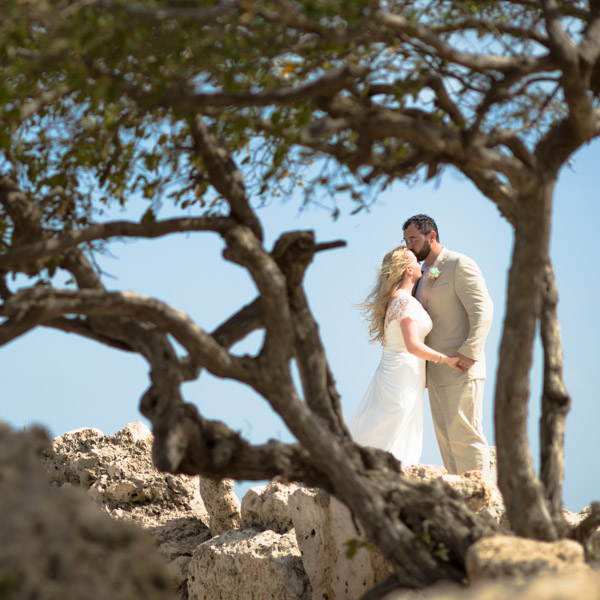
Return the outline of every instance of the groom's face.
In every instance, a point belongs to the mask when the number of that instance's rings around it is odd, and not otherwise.
[[[417,227],[413,224],[410,224],[404,231],[404,238],[407,248],[411,250],[416,256],[418,261],[422,261],[426,259],[431,250],[430,242],[427,236],[421,233]]]

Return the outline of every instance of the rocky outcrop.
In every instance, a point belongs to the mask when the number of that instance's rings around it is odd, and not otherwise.
[[[448,474],[448,472],[444,467],[436,465],[414,465],[403,468],[403,473],[408,477],[423,481],[430,481],[441,477]]]
[[[277,483],[270,483],[269,485],[252,487],[244,496],[241,505],[242,527],[259,526],[282,534],[288,532],[294,527],[293,518],[293,510],[289,504],[292,495],[301,488],[293,483],[284,485]]]
[[[215,599],[356,600],[390,573],[390,567],[380,553],[368,543],[361,528],[344,505],[325,492],[292,484],[272,483],[250,489],[239,504],[231,482],[158,473],[151,461],[152,434],[142,423],[134,423],[110,437],[93,428],[70,432],[50,442],[37,429],[20,435],[5,429],[6,448],[0,443],[0,595],[14,589],[16,598],[38,597],[42,600],[59,597],[172,598],[175,588],[179,599]],[[498,489],[483,480],[478,472],[450,476],[442,467],[421,465],[405,469],[405,477],[436,482],[448,495],[461,500],[475,513],[501,524],[508,535],[482,540],[470,548],[467,560],[470,588],[436,588],[419,592],[419,596],[388,595],[388,599],[403,598],[484,600],[499,598],[497,589],[510,590],[511,600],[529,599],[546,591],[533,585],[548,578],[539,574],[551,572],[570,573],[564,599],[596,598],[588,594],[573,595],[596,581],[588,572],[580,545],[566,541],[548,545],[512,536]],[[50,477],[51,490],[43,477],[36,483],[26,481],[31,469],[40,471],[40,457]],[[26,437],[31,447],[26,452],[20,445]],[[571,523],[581,519],[582,515],[566,515]],[[93,584],[100,596],[96,596],[84,586]],[[16,451],[24,462],[12,462]],[[489,582],[501,577],[502,584]],[[131,523],[144,528],[149,536]]]
[[[389,565],[380,552],[368,542],[362,528],[356,523],[347,507],[324,491],[300,488],[293,493],[290,503],[292,519],[304,565],[313,589],[313,600],[331,599],[342,600],[356,599],[392,572]]]
[[[510,524],[506,518],[504,505],[502,497],[497,487],[484,479],[480,471],[471,471],[461,475],[449,474],[445,468],[433,465],[416,465],[404,469],[405,475],[410,478],[425,481],[437,481],[449,495],[461,499],[470,509],[481,517],[498,525],[506,533],[511,533]]]
[[[577,572],[567,577],[563,574],[542,576],[525,580],[507,580],[481,581],[469,587],[440,584],[426,590],[412,591],[397,591],[386,594],[381,600],[600,600],[600,574],[591,572]]]
[[[230,479],[215,480],[207,478],[200,478],[200,489],[201,495],[209,516],[209,525],[212,535],[218,535],[226,531],[239,528],[241,524],[240,503],[235,493],[234,486],[234,482]]]
[[[82,490],[72,486],[49,488],[47,476],[39,462],[39,453],[51,444],[45,432],[37,427],[18,434],[0,423],[0,597],[8,599],[56,600],[60,598],[84,598],[88,600],[140,600],[170,600],[174,598],[174,584],[164,560],[159,554],[151,537],[133,524],[115,520],[98,510]]]
[[[88,496],[101,510],[117,520],[130,521],[146,529],[155,539],[161,552],[166,558],[176,579],[180,597],[187,597],[187,568],[196,547],[211,537],[209,526],[209,516],[201,497],[197,477],[161,473],[154,466],[151,459],[153,436],[145,425],[140,422],[128,425],[114,435],[105,435],[97,429],[83,429],[67,433],[53,440],[51,448],[44,452],[42,457],[53,487],[63,489],[78,487],[85,490]]]
[[[303,568],[310,583],[313,600],[333,599],[340,600],[349,600],[357,598],[391,573],[391,569],[379,551],[368,543],[363,531],[343,504],[323,491],[301,487],[293,484],[272,483],[266,486],[259,486],[251,489],[242,499],[242,521],[244,526],[260,527],[284,535],[293,534],[301,555]]]
[[[275,599],[280,600],[311,600],[311,587],[304,568],[294,533],[289,532],[282,535],[270,530],[261,530],[254,528],[229,531],[202,544],[197,549],[190,564],[188,587],[190,600],[222,600],[226,599],[247,600]]]
[[[483,579],[493,579],[509,577],[524,578],[545,573],[568,572],[572,574],[576,571],[590,569],[585,564],[583,546],[572,540],[562,540],[555,542],[546,542],[512,536],[496,536],[485,538],[475,543],[468,549],[466,557],[466,568],[469,581],[473,582]]]
[[[76,485],[86,490],[91,499],[114,518],[131,520],[143,526],[166,522],[177,518],[193,516],[203,520],[207,526],[209,517],[201,497],[198,485],[198,478],[159,472],[153,464],[151,457],[153,437],[149,429],[142,422],[127,425],[114,435],[105,435],[97,429],[83,429],[67,433],[53,440],[51,449],[43,454],[45,465],[54,486]]]

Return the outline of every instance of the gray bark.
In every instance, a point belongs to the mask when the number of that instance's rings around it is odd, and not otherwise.
[[[554,182],[540,182],[536,192],[521,200],[515,221],[515,237],[511,267],[509,272],[506,313],[500,348],[495,396],[494,416],[498,463],[498,482],[504,498],[508,517],[514,529],[519,535],[544,540],[556,540],[558,535],[546,503],[543,488],[534,471],[527,436],[527,424],[529,392],[529,372],[531,368],[534,336],[541,308],[542,288],[547,261],[551,219],[551,204]]]
[[[540,320],[540,331],[544,352],[544,381],[541,408],[540,427],[540,477],[543,484],[547,501],[557,532],[563,537],[568,527],[563,515],[562,485],[564,480],[564,439],[566,418],[570,408],[571,400],[563,381],[562,372],[563,361],[560,331],[557,312],[558,292],[552,267],[548,264],[545,270],[542,292],[542,308]]]

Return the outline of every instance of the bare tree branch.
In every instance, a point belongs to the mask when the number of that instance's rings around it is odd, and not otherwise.
[[[600,7],[596,1],[590,3],[590,16],[585,29],[583,38],[579,45],[579,51],[581,67],[587,82],[589,80],[589,89],[597,96],[600,92]],[[597,117],[596,115],[594,127],[597,136]]]
[[[0,299],[6,300],[12,296],[12,293],[8,287],[6,281],[6,273],[2,270],[0,270]]]
[[[31,314],[26,317],[18,320],[12,319],[5,319],[3,323],[0,326],[0,346],[5,345],[14,340],[19,338],[39,325],[40,322],[37,314]],[[0,316],[4,307],[0,304]]]
[[[591,9],[589,18],[585,29],[583,38],[579,44],[579,55],[582,61],[588,68],[592,68],[598,63],[600,52],[600,8],[597,2],[591,4]]]
[[[362,72],[353,67],[331,67],[320,76],[312,78],[305,82],[294,86],[288,86],[251,93],[227,93],[223,92],[203,93],[192,91],[188,85],[178,87],[174,90],[169,90],[158,96],[154,94],[150,96],[140,88],[121,81],[120,86],[131,97],[148,106],[161,106],[174,108],[191,113],[204,112],[208,109],[234,106],[239,108],[248,107],[264,107],[276,104],[283,105],[310,101],[315,99],[331,97],[348,85],[354,78]],[[115,80],[119,79],[115,74],[102,71],[102,75],[109,76]]]
[[[345,424],[342,412],[340,399],[334,386],[330,385],[331,379],[327,357],[319,333],[317,324],[310,310],[302,285],[305,271],[312,260],[317,247],[312,231],[286,232],[276,242],[272,252],[273,258],[286,276],[295,340],[295,353],[303,387],[305,401],[315,414],[322,418],[330,429],[338,435],[349,437],[349,433]]]
[[[90,225],[84,229],[73,230],[50,239],[14,249],[0,255],[0,268],[17,268],[22,265],[43,259],[49,258],[81,244],[101,239],[117,237],[154,238],[174,233],[196,231],[214,231],[222,234],[230,228],[235,225],[235,220],[223,217],[190,217],[188,218],[176,218],[144,223],[129,221],[114,221],[101,224]]]
[[[257,286],[259,291],[263,310],[265,329],[265,338],[261,352],[262,359],[273,364],[282,364],[287,362],[291,357],[290,351],[293,334],[290,310],[288,302],[286,278],[270,255],[265,252],[257,238],[246,227],[238,226],[225,235],[227,246],[223,252],[224,258],[242,266],[248,270]]]
[[[35,243],[42,239],[42,231],[41,220],[42,214],[41,209],[32,202],[22,191],[16,182],[7,177],[0,177],[0,204],[12,221],[14,229],[11,238],[11,243],[13,247]],[[44,264],[36,261],[23,266],[24,272],[31,275],[36,274]]]
[[[436,25],[431,27],[431,31],[439,35],[440,34],[472,30],[477,32],[500,33],[505,34],[519,40],[527,39],[535,42],[542,46],[547,46],[548,42],[547,37],[532,27],[520,27],[510,22],[504,22],[494,21],[493,24],[486,20],[474,18],[465,18],[465,19],[441,25]]]
[[[510,223],[514,225],[516,219],[517,207],[517,197],[512,189],[500,180],[494,172],[490,170],[476,170],[466,167],[462,167],[461,171],[476,185],[479,190],[492,200],[499,210],[501,215]]]
[[[258,298],[245,306],[223,323],[215,330],[211,334],[215,341],[225,348],[228,349],[254,331],[259,328],[264,327],[264,313],[260,299]]]
[[[583,21],[587,20],[589,16],[589,12],[583,8],[576,2],[561,2],[560,8],[563,15],[574,17]],[[540,10],[540,4],[539,0],[510,0],[509,4],[526,7],[537,11]]]
[[[443,41],[440,37],[424,26],[412,23],[403,16],[386,13],[381,13],[378,18],[380,23],[389,28],[397,34],[406,35],[419,41],[434,50],[437,56],[475,71],[482,72],[494,71],[499,72],[518,71],[524,74],[545,70],[552,65],[548,56],[534,57],[530,56],[514,57],[509,57],[494,55],[471,54],[457,50]]]
[[[373,139],[383,139],[395,137],[399,140],[404,141],[429,154],[432,160],[456,165],[459,169],[480,170],[491,170],[499,172],[506,176],[517,189],[523,188],[527,189],[532,183],[531,172],[521,161],[486,147],[484,143],[488,140],[485,135],[471,137],[467,144],[463,135],[454,126],[432,122],[427,119],[411,117],[382,107],[376,108],[366,108],[348,98],[337,97],[324,108],[335,118],[343,118],[357,128],[363,127],[368,128],[369,134]]]
[[[218,143],[207,127],[202,117],[198,116],[194,119],[192,132],[198,152],[202,156],[212,184],[225,197],[231,208],[231,216],[244,225],[232,228],[223,234],[227,246],[223,253],[223,257],[247,268],[259,290],[263,310],[266,334],[261,354],[264,360],[284,364],[292,356],[286,355],[293,335],[287,298],[285,278],[273,258],[264,251],[261,244],[263,237],[262,227],[247,198],[242,174],[237,168],[227,149]]]
[[[99,275],[90,261],[79,248],[74,248],[66,251],[63,256],[60,265],[64,269],[71,273],[75,279],[79,288],[86,289],[105,290],[104,286],[101,281]]]
[[[210,335],[205,332],[186,315],[158,300],[137,295],[130,292],[105,292],[93,290],[83,290],[79,291],[30,288],[19,292],[6,302],[0,310],[0,314],[13,318],[18,322],[22,319],[28,319],[31,314],[35,315],[39,324],[67,314],[80,314],[98,316],[127,316],[150,322],[163,330],[172,334],[198,362],[205,365],[214,374],[221,377],[231,377],[235,376],[244,381],[250,379],[249,361],[229,355]]]
[[[522,76],[518,71],[513,70],[499,78],[491,76],[489,79],[489,86],[486,92],[480,100],[476,109],[476,118],[469,128],[471,135],[479,131],[481,124],[488,114],[492,106],[508,102],[511,98],[510,89]]]
[[[243,339],[248,335],[257,329],[264,327],[264,315],[261,301],[259,297],[241,309],[218,327],[211,335],[220,345],[227,349]],[[313,249],[314,253],[345,246],[346,243],[342,241],[315,243]],[[284,265],[278,256],[272,253],[278,265],[285,271]]]
[[[156,467],[171,472],[220,478],[225,477],[244,480],[280,479],[286,481],[300,481],[312,486],[317,486],[327,490],[332,490],[327,476],[314,467],[309,454],[302,446],[294,444],[284,444],[273,439],[262,445],[252,445],[238,433],[230,429],[223,422],[204,419],[192,404],[184,404],[174,410],[154,426],[155,444],[154,456]],[[142,399],[142,408],[148,403],[147,399]]]
[[[551,46],[551,51],[562,71],[561,78],[565,99],[569,108],[568,125],[571,131],[574,149],[589,138],[593,122],[593,106],[589,94],[588,87],[595,61],[600,52],[600,41],[594,40],[590,42],[590,38],[584,38],[584,50],[587,55],[584,63],[577,47],[562,27],[559,10],[555,0],[542,0],[542,4]],[[592,27],[592,31],[600,30],[600,25],[596,24]],[[554,130],[560,130],[562,136],[565,130],[558,127]]]
[[[247,226],[261,242],[263,238],[262,226],[251,208],[245,189],[243,176],[235,164],[227,149],[215,139],[208,129],[203,117],[199,115],[194,120],[192,126],[192,133],[197,151],[203,158],[212,185],[225,197],[231,208],[231,216],[240,223]]]
[[[494,131],[488,135],[488,142],[491,147],[501,144],[508,148],[516,158],[529,168],[534,169],[536,168],[536,164],[535,155],[531,153],[525,144],[517,135],[510,131]]]
[[[49,328],[58,330],[67,333],[72,333],[100,343],[106,346],[119,350],[127,352],[137,352],[137,349],[130,344],[96,332],[91,326],[88,321],[80,318],[60,318],[44,322],[43,326]]]
[[[576,111],[569,114],[566,118],[562,119],[549,128],[545,135],[538,144],[534,152],[536,162],[552,179],[556,179],[560,170],[569,157],[579,149],[584,141],[588,140],[597,135],[594,126],[598,127],[598,111],[590,113],[590,122],[586,125],[587,118],[582,119],[580,114]],[[584,112],[587,113],[587,108],[592,109],[588,99],[584,99],[585,107]]]
[[[466,126],[466,120],[458,108],[458,107],[451,99],[441,78],[433,75],[428,82],[429,87],[435,92],[437,100],[436,101],[437,106],[446,112],[458,127],[463,128]]]
[[[541,4],[543,8],[543,12],[549,37],[549,42],[552,52],[560,62],[573,68],[578,60],[577,48],[562,26],[561,21],[561,14],[555,0],[541,0]]]

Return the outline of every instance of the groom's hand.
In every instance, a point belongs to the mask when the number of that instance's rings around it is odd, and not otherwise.
[[[459,359],[457,363],[457,366],[464,371],[468,371],[475,363],[476,361],[461,354],[457,352],[450,356],[455,356]]]

